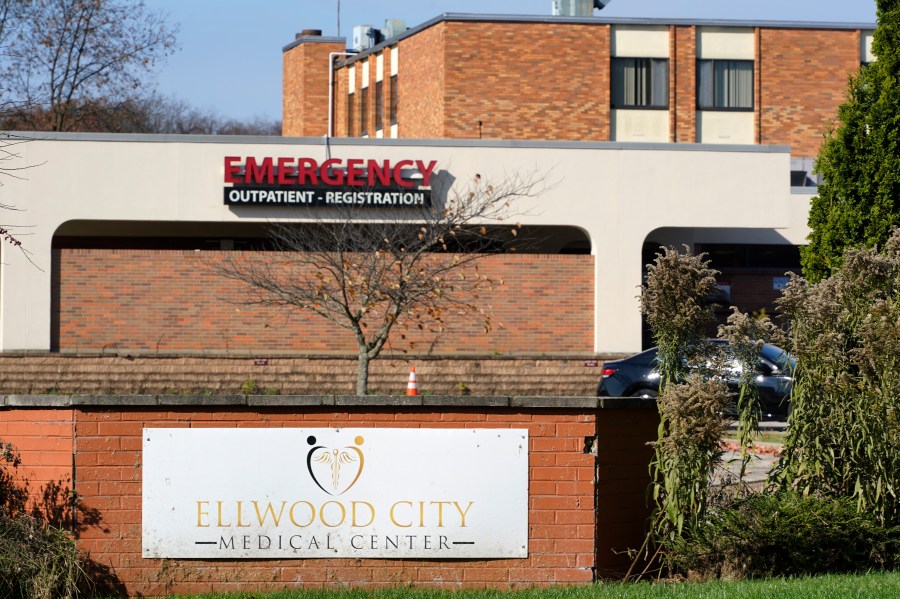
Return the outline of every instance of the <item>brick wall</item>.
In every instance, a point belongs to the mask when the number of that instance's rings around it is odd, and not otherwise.
[[[439,24],[413,36],[405,39],[398,43],[398,136],[406,138],[446,138],[444,117],[446,96],[445,85],[446,72],[445,41],[446,24]]]
[[[355,356],[307,356],[259,354],[245,354],[229,356],[192,355],[149,355],[124,352],[120,354],[0,354],[0,394],[45,394],[49,400],[61,394],[130,394],[173,395],[240,394],[255,386],[259,394],[274,393],[297,395],[347,395],[355,392],[357,365]],[[527,396],[594,396],[599,382],[602,360],[591,354],[569,357],[473,356],[452,358],[394,354],[384,356],[370,363],[369,389],[372,394],[396,395],[405,393],[410,367],[416,366],[420,394],[451,395],[465,391],[472,395]]]
[[[605,141],[609,140],[610,114],[609,76],[610,30],[608,26],[576,25],[558,26],[546,23],[519,23],[451,22],[446,25],[445,48],[445,137],[460,138]]]
[[[837,116],[837,108],[846,98],[848,76],[860,68],[859,31],[761,29],[760,34],[760,53],[762,57],[758,87],[760,95],[761,143],[790,145],[793,156],[811,157],[816,155],[823,137]]]
[[[656,432],[655,410],[636,407],[601,409],[549,403],[543,406],[487,407],[491,402],[425,406],[369,405],[351,402],[343,406],[210,407],[209,403],[222,403],[211,397],[207,405],[107,407],[60,408],[74,424],[75,489],[82,498],[79,542],[97,562],[109,568],[130,594],[159,594],[299,587],[398,586],[409,584],[449,588],[472,587],[525,587],[536,585],[591,582],[595,572],[622,574],[620,551],[641,544],[646,513],[642,497],[647,485],[647,442]],[[529,432],[529,545],[526,559],[435,560],[337,559],[210,561],[141,558],[141,432],[144,427],[298,427],[527,428]],[[52,409],[27,411],[31,423],[36,426],[61,419]],[[11,425],[21,418],[22,410],[0,408],[0,423]],[[29,432],[6,427],[13,443],[27,442]],[[41,464],[42,453],[28,453],[29,467]],[[273,397],[273,406],[285,402]],[[595,475],[600,494],[595,494]],[[599,497],[600,512],[594,512]]]
[[[345,52],[345,45],[341,43],[317,42],[304,42],[283,53],[283,97],[282,136],[321,136],[326,134],[328,119],[329,74],[329,52]]]
[[[697,143],[696,65],[697,58],[697,27],[689,27],[674,27],[670,29],[670,44],[671,48],[670,71],[670,125],[673,130],[672,141],[683,143]]]
[[[3,412],[0,421],[0,441],[13,443],[22,463],[16,468],[7,463],[3,464],[4,469],[14,477],[11,481],[0,478],[0,496],[4,495],[3,486],[11,482],[27,492],[26,512],[35,511],[57,521],[67,511],[69,492],[72,488],[72,467],[74,440],[74,415],[71,409],[50,410],[30,409],[10,409]]]
[[[773,289],[773,278],[785,276],[786,268],[744,268],[738,269],[720,268],[721,274],[718,279],[730,281],[732,302],[742,310],[751,313],[764,309],[771,315],[775,310],[775,300],[781,297],[781,291]],[[798,269],[796,274],[800,274]]]
[[[400,136],[412,138],[462,138],[608,141],[610,137],[610,24],[443,21],[397,42],[400,54]],[[847,76],[860,67],[860,31],[756,28],[754,135],[756,143],[790,145],[794,156],[814,156],[846,93]],[[682,143],[696,142],[696,26],[671,26],[670,32],[670,139]]]
[[[54,251],[55,269],[52,348],[64,351],[109,350],[180,351],[188,350],[253,351],[356,352],[354,334],[315,315],[283,309],[268,309],[240,304],[247,295],[243,286],[213,273],[210,266],[223,258],[222,252],[199,252],[175,250],[118,250],[66,249]],[[447,332],[439,337],[413,329],[397,328],[390,349],[458,353],[580,353],[593,350],[593,257],[580,255],[503,255],[487,257],[477,263],[478,270],[496,282],[492,290],[480,293],[478,304],[492,310],[492,331],[484,332],[483,319],[467,316],[449,319]],[[238,253],[239,259],[253,259],[255,255]]]

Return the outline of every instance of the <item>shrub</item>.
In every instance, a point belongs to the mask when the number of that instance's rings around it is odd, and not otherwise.
[[[66,599],[79,596],[79,591],[88,586],[88,578],[83,557],[69,534],[30,516],[21,515],[14,518],[4,511],[0,513],[0,596],[10,599]]]
[[[125,594],[125,589],[110,568],[95,562],[79,550],[73,537],[63,526],[67,522],[73,522],[70,510],[77,509],[82,523],[98,526],[101,518],[98,511],[83,506],[61,482],[48,482],[42,489],[42,500],[36,500],[28,510],[29,497],[28,484],[16,472],[22,460],[13,445],[0,440],[0,596],[4,599],[67,599],[98,594],[102,596],[120,596]]]
[[[787,492],[782,493],[754,495],[709,511],[704,523],[674,543],[670,558],[677,567],[700,577],[752,578],[866,571],[870,569],[893,569],[900,566],[900,527],[883,527],[872,514],[858,512],[855,502],[849,498],[829,498]]]
[[[774,479],[779,488],[838,497],[853,497],[860,512],[874,513],[885,525],[900,524],[900,351],[900,231],[898,227],[882,252],[871,250],[851,250],[846,253],[841,267],[826,280],[811,285],[794,276],[778,303],[790,321],[788,349],[798,360],[791,400],[792,412],[784,452]]]

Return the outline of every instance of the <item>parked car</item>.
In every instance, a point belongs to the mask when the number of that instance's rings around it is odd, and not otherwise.
[[[606,362],[603,367],[597,392],[598,396],[625,397],[656,397],[659,391],[660,375],[657,366],[657,349],[656,347],[624,359]],[[793,370],[796,364],[796,360],[776,345],[764,344],[760,352],[754,383],[759,391],[760,403],[764,414],[784,415],[788,413]],[[736,392],[740,368],[737,363],[733,363],[726,374],[729,386]],[[713,344],[724,345],[724,340],[709,340]]]

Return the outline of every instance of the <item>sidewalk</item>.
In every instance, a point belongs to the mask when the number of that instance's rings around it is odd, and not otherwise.
[[[744,482],[755,488],[760,488],[765,484],[768,475],[777,462],[782,448],[782,443],[764,442],[755,442],[750,452],[750,460],[745,470]],[[730,437],[725,444],[726,449],[723,458],[723,470],[713,475],[713,483],[719,482],[726,474],[736,479],[740,472],[741,462],[740,448],[734,437]],[[761,432],[777,432],[786,430],[786,422],[772,419],[760,421],[758,426]],[[736,432],[736,423],[729,428],[731,432]]]
[[[744,482],[755,488],[760,487],[765,484],[768,474],[777,462],[781,448],[781,444],[773,443],[756,443],[751,450],[749,462],[745,471]],[[724,472],[717,472],[713,478],[714,483],[720,481],[725,472],[736,479],[740,472],[741,462],[741,455],[739,449],[735,444],[729,443],[728,447],[723,456],[723,462]]]

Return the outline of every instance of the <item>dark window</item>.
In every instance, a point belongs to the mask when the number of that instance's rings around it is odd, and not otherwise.
[[[765,268],[785,270],[792,269],[797,271],[800,267],[800,251],[798,246],[789,245],[741,244],[697,243],[695,252],[705,252],[708,256],[713,267],[722,269],[739,268]]]
[[[390,80],[390,105],[389,112],[390,124],[393,125],[397,124],[398,104],[398,75],[393,75]]]
[[[697,73],[698,83],[697,88],[698,108],[702,110],[752,110],[754,105],[753,96],[753,74],[754,62],[749,60],[714,60],[704,59],[697,62]]]
[[[361,106],[360,127],[360,135],[364,136],[368,135],[368,94],[369,88],[365,87],[361,89],[361,95],[360,102]]]
[[[653,58],[617,58],[612,58],[612,107],[617,108],[657,108],[664,109],[668,107],[668,60]]]
[[[348,95],[347,106],[347,137],[353,137],[355,133],[354,129],[355,127],[355,111],[356,107],[355,102],[355,94],[352,93]]]
[[[380,131],[383,127],[383,81],[377,81],[375,85],[375,129]]]

